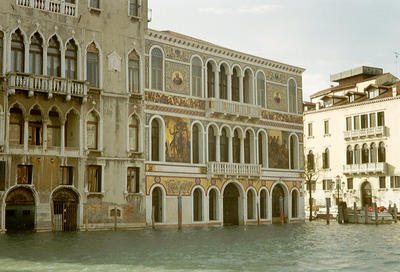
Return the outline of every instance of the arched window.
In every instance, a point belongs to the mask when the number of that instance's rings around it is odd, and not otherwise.
[[[263,219],[267,219],[267,191],[264,189],[262,189],[260,193],[260,218]]]
[[[92,43],[91,43],[87,50],[87,81],[92,85],[90,86],[98,88],[100,86],[99,83],[99,73],[100,69],[99,65],[99,51],[96,46],[94,42]]]
[[[49,46],[47,50],[47,75],[52,76],[60,77],[61,75],[61,57],[60,46],[59,41],[58,41],[56,36],[54,36],[50,39],[49,44]]]
[[[362,147],[362,163],[368,163],[369,161],[369,154],[368,145],[366,144],[365,143]]]
[[[259,132],[258,137],[258,163],[263,167],[268,167],[267,162],[267,138],[265,134],[261,132]]]
[[[265,84],[265,79],[263,73],[259,72],[257,76],[257,104],[263,108],[265,108],[266,103]]]
[[[297,190],[293,190],[292,193],[292,218],[297,218],[298,216],[298,194]]]
[[[239,87],[239,74],[240,72],[238,68],[236,66],[233,70],[232,77],[231,75],[232,89],[232,101],[240,102]]]
[[[217,220],[217,192],[215,189],[211,189],[209,195],[209,219],[210,221],[215,220]]]
[[[245,135],[244,146],[244,152],[245,162],[246,164],[250,164],[251,162],[251,154],[250,150],[251,146],[251,136],[249,131],[247,131]]]
[[[203,219],[202,213],[203,213],[202,209],[203,203],[202,191],[198,188],[196,188],[193,193],[193,221],[202,221]]]
[[[132,151],[136,152],[138,151],[139,135],[139,124],[138,119],[134,116],[133,115],[130,119],[129,126],[129,149]]]
[[[290,138],[290,169],[298,169],[298,139],[293,134]]]
[[[134,50],[129,54],[128,59],[128,75],[129,91],[133,93],[139,93],[139,57]]]
[[[220,99],[227,99],[227,69],[226,71],[225,65],[221,65],[220,69],[219,78],[220,81],[219,84]]]
[[[39,34],[37,32],[32,36],[29,51],[29,72],[32,74],[42,74],[43,72],[43,63],[42,65],[43,55],[42,40]]]
[[[212,63],[211,65],[211,62],[208,62],[207,65],[207,97],[210,98],[215,97],[215,74]]]
[[[94,112],[93,111],[88,114],[87,123],[87,148],[90,149],[98,149],[98,135],[99,131],[98,126],[98,118]]]
[[[234,135],[232,143],[233,145],[233,162],[236,163],[240,163],[240,140],[237,128],[234,132]]]
[[[61,146],[61,125],[59,113],[54,109],[52,109],[49,113],[49,123],[47,127],[47,142],[48,146],[59,147]]]
[[[201,138],[199,126],[200,125],[196,124],[193,126],[192,133],[192,159],[193,163],[200,163],[200,136]]]
[[[161,223],[163,220],[163,215],[162,217],[163,211],[163,194],[160,188],[158,187],[156,187],[152,192],[152,213],[154,220],[154,222],[159,223]]]
[[[29,145],[35,145],[37,146],[42,145],[43,141],[42,137],[43,135],[43,127],[42,114],[38,106],[34,106],[36,107],[32,108],[29,114],[28,138],[28,140]]]
[[[251,71],[248,69],[247,68],[244,74],[243,85],[243,99],[244,103],[249,103],[247,104],[253,103],[252,97],[253,87],[253,77]]]
[[[385,146],[383,142],[381,142],[379,143],[378,154],[378,162],[386,162],[386,155]]]
[[[151,52],[151,85],[152,89],[159,90],[163,90],[163,82],[162,84],[163,76],[163,55],[162,51],[158,48],[154,48]]]
[[[159,122],[157,119],[153,119],[151,125],[151,160],[154,161],[161,161],[160,154],[161,156],[161,149],[160,151],[161,141],[160,133],[161,131]]]
[[[247,195],[247,218],[250,219],[255,219],[255,211],[254,213],[255,207],[255,199],[253,190],[248,190]]]
[[[194,57],[192,60],[192,95],[197,97],[201,97],[202,95],[202,65],[201,61],[198,57]]]
[[[20,145],[24,143],[24,136],[23,138],[24,132],[24,120],[22,111],[18,106],[14,106],[10,109],[9,134],[9,141],[10,145]]]
[[[330,149],[326,148],[323,154],[323,168],[325,169],[329,169],[330,165],[329,150]]]
[[[289,112],[293,113],[297,113],[297,93],[296,82],[292,79],[290,79],[288,83],[289,95]]]
[[[78,51],[77,46],[74,41],[75,40],[70,40],[67,44],[66,48],[65,57],[65,74],[66,78],[71,79],[77,79],[77,63],[78,63],[77,59]]]
[[[372,163],[376,163],[377,161],[377,157],[378,157],[377,155],[378,151],[377,153],[377,148],[375,143],[372,143],[370,147],[370,162]]]
[[[25,49],[24,44],[23,37],[20,30],[19,29],[12,34],[11,51],[11,70],[14,72],[24,72],[24,53]]]
[[[361,151],[359,145],[355,145],[354,151],[355,163],[356,164],[360,164],[361,162]]]
[[[315,162],[314,155],[312,151],[313,150],[310,150],[307,156],[307,169],[310,171],[315,170]]]
[[[348,165],[354,164],[353,163],[353,151],[351,146],[349,146],[347,147],[346,156],[346,160]]]
[[[216,160],[216,138],[214,129],[211,125],[208,129],[208,161],[213,162],[217,161]]]
[[[220,144],[220,161],[223,162],[229,162],[228,149],[229,142],[227,133],[226,128],[223,128],[221,133]]]
[[[67,115],[65,126],[65,145],[66,147],[77,148],[79,147],[80,140],[79,136],[80,132],[80,121],[79,114],[73,110],[71,110]]]

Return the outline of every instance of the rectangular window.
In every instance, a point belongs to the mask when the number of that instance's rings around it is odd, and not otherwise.
[[[139,9],[138,0],[129,0],[129,15],[132,16],[136,16],[136,17],[140,15],[138,13]]]
[[[90,7],[93,8],[100,9],[100,0],[90,0]]]
[[[88,167],[88,191],[91,192],[102,192],[102,186],[101,182],[102,178],[102,174],[101,170],[102,170],[101,166],[93,165],[92,165]]]
[[[90,84],[94,87],[98,88],[99,86],[99,58],[98,54],[94,53],[87,53],[87,79]]]
[[[308,136],[311,137],[313,136],[312,123],[309,123],[308,126]]]
[[[67,166],[62,166],[60,167],[61,171],[61,184],[64,185],[73,185],[73,167]]]
[[[127,170],[127,192],[130,193],[138,193],[140,192],[139,181],[139,168],[137,167],[129,167]]]
[[[18,165],[17,172],[17,184],[32,184],[32,165]]]
[[[360,128],[360,116],[354,116],[353,118],[354,130],[359,130]]]
[[[332,190],[332,186],[333,186],[332,180],[328,179],[324,179],[326,180],[323,180],[323,190]]]
[[[352,118],[350,117],[346,117],[346,131],[351,131],[352,129]]]
[[[361,129],[369,128],[368,127],[368,116],[367,114],[363,114],[362,116],[361,114]]]
[[[329,134],[329,120],[325,120],[324,123],[324,134],[327,135]]]
[[[384,116],[384,112],[378,112],[377,114],[378,122],[378,126],[385,126],[385,122],[384,118],[385,120]]]
[[[370,127],[373,128],[371,127],[376,127],[376,113],[370,113],[369,115]]]
[[[379,176],[379,188],[383,189],[386,188],[386,178],[385,176],[381,176],[380,178]]]
[[[5,190],[6,180],[5,170],[6,168],[6,162],[4,161],[0,161],[0,191],[4,191]]]
[[[353,189],[353,178],[347,178],[347,189]]]
[[[390,179],[390,184],[391,188],[400,188],[400,176],[391,176]]]

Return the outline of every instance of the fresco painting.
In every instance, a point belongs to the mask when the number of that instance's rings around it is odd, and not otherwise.
[[[185,118],[173,117],[165,117],[165,125],[166,129],[165,134],[165,138],[166,162],[179,162],[190,163],[190,126],[189,119]]]
[[[270,168],[287,169],[289,168],[289,163],[288,140],[288,132],[277,130],[268,130],[268,150],[269,166]]]

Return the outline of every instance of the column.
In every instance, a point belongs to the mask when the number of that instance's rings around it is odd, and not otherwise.
[[[233,152],[232,148],[233,150],[232,145],[232,140],[233,138],[231,134],[228,138],[228,162],[231,163],[233,162],[233,153],[232,150]]]
[[[65,51],[63,50],[61,50],[61,77],[64,78],[65,78]],[[65,2],[60,2],[63,3]]]
[[[241,136],[240,139],[240,163],[243,164],[245,163],[244,148],[244,136]]]
[[[259,152],[258,147],[259,147],[258,142],[258,138],[256,135],[254,138],[254,148],[255,152],[254,157],[254,164],[259,164],[259,155],[258,157]],[[290,159],[290,156],[289,157]]]
[[[214,84],[215,86],[214,85],[215,93],[215,98],[219,99],[219,70],[217,67],[215,73],[214,71],[215,77]]]
[[[227,73],[227,99],[228,101],[232,101],[232,73],[228,72]]]
[[[43,46],[43,75],[47,75],[48,74],[47,71],[47,48],[48,50],[47,46]]]
[[[61,123],[61,154],[63,155],[65,151],[65,120],[62,120]]]
[[[220,136],[219,133],[216,137],[216,162],[220,162]]]
[[[244,77],[241,73],[239,76],[239,100],[242,104],[244,102],[243,87],[243,81]]]
[[[29,73],[29,48],[30,44],[28,42],[24,42],[24,49],[25,47],[24,56],[24,71],[25,73]]]
[[[24,144],[24,151],[27,152],[28,150],[28,131],[29,123],[28,119],[25,119],[24,122],[24,142],[23,140]]]
[[[42,148],[44,152],[47,148],[47,131],[49,120],[50,119],[44,119],[42,120],[43,126],[43,139]]]

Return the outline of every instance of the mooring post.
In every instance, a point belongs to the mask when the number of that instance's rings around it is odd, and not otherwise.
[[[378,215],[377,206],[376,202],[374,203],[373,204],[374,211],[375,215],[375,220],[377,226],[378,224]]]
[[[327,224],[330,224],[330,210],[329,205],[327,205],[326,210],[326,216]]]
[[[354,218],[354,222],[353,223],[357,224],[358,223],[357,210],[357,206],[355,201],[354,204],[354,215],[353,213]]]
[[[182,197],[180,194],[178,197],[178,230],[181,230],[182,228]]]
[[[367,203],[364,207],[365,219],[365,224],[368,224],[368,205]]]
[[[397,206],[395,203],[393,209],[394,207],[394,222],[397,223]]]

